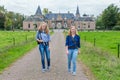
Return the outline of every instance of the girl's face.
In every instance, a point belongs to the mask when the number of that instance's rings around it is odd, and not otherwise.
[[[45,30],[47,25],[45,24],[42,25],[42,30]]]
[[[74,34],[76,33],[76,28],[73,26],[71,29],[71,33]]]

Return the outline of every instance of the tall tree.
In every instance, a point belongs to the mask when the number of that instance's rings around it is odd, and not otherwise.
[[[12,24],[12,20],[8,17],[6,15],[5,22],[5,29],[7,30],[11,30]]]
[[[120,26],[120,11],[118,15],[118,20],[116,25]]]
[[[96,20],[96,28],[99,29],[105,29],[105,28],[102,22],[102,15],[99,15]]]
[[[44,16],[49,12],[48,9],[49,8],[44,8],[43,10],[43,14]]]
[[[4,14],[0,12],[0,29],[4,29],[5,16]]]
[[[103,25],[104,25],[106,29],[110,29],[111,30],[116,24],[118,20],[118,17],[119,9],[116,5],[115,7],[114,4],[109,5],[103,12],[102,15],[102,19]]]

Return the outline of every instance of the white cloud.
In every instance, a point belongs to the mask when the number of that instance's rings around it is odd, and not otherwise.
[[[119,5],[120,5],[119,2],[120,4],[119,0],[0,0],[0,5],[4,5],[7,10],[12,11],[13,11],[27,15],[33,15],[35,12],[39,4],[42,10],[44,9],[42,8],[48,8],[50,11],[55,12],[59,12],[60,10],[61,14],[63,11],[64,13],[69,11],[75,14],[76,10],[76,6],[78,5],[80,10],[80,14],[84,14],[85,13],[89,14],[93,14],[97,16],[98,15],[109,5],[112,3]]]

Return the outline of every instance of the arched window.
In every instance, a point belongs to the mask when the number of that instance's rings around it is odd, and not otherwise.
[[[88,28],[90,28],[90,25],[88,25]]]
[[[28,24],[28,28],[30,28],[30,24]]]

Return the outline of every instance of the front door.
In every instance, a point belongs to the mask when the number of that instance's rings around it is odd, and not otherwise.
[[[59,21],[57,24],[57,28],[60,29],[62,28],[62,25]]]

